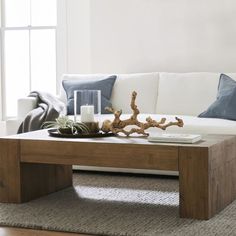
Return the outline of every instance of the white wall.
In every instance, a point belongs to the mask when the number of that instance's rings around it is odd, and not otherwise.
[[[67,68],[68,72],[73,73],[73,72],[88,73],[90,70],[90,0],[65,0],[67,4],[67,61]]]
[[[67,42],[68,73],[85,73],[106,72],[110,73],[121,72],[167,71],[206,71],[221,72],[236,71],[236,0],[230,0],[141,0],[67,0],[67,19],[68,23]]]

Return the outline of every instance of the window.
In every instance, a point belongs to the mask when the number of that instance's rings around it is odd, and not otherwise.
[[[16,116],[17,110],[17,99],[28,95],[30,91],[36,90],[43,91],[47,91],[53,94],[56,94],[56,38],[57,16],[57,0],[0,0],[2,4],[2,25],[1,30],[2,38],[1,43],[2,53],[2,76],[3,106],[3,110],[5,117],[12,117]]]

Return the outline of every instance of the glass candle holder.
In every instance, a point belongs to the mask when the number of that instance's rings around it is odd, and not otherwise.
[[[101,90],[75,90],[74,93],[74,120],[79,122],[88,123],[99,122],[99,117],[101,113]]]

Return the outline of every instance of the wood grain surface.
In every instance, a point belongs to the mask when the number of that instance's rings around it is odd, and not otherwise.
[[[93,235],[85,234],[68,233],[62,232],[49,231],[39,230],[28,229],[18,228],[4,227],[0,227],[0,236],[91,236]]]
[[[180,216],[184,218],[207,219],[209,218],[209,186],[208,167],[209,169],[208,160],[208,148],[195,148],[181,147],[179,151],[179,178],[180,200]]]
[[[236,137],[232,137],[230,138],[218,143],[207,148],[180,147],[179,152],[179,170],[180,192],[180,216],[186,218],[209,219],[223,209],[234,200],[236,199]]]
[[[46,163],[50,164],[79,165],[127,168],[148,169],[169,170],[178,171],[178,147],[164,146],[154,146],[134,144],[99,143],[92,143],[70,142],[57,141],[51,142],[40,140],[20,140],[21,144],[21,162],[28,163]]]
[[[30,164],[22,163],[20,159],[21,147],[19,140],[9,139],[0,139],[0,202],[13,203],[19,203],[28,201],[62,189],[68,187],[72,185],[72,165],[62,165],[54,164],[56,165],[40,164]]]
[[[139,138],[122,138],[117,137],[85,139],[63,139],[49,137],[46,130],[42,130],[23,134],[0,138],[0,202],[14,202],[18,203],[30,200],[64,188],[72,185],[72,165],[80,165],[110,167],[144,169],[179,171],[180,207],[180,216],[186,218],[205,219],[209,219],[233,201],[236,197],[236,136],[224,135],[212,135],[204,136],[202,141],[195,144],[177,144],[149,143],[147,139]]]
[[[21,202],[21,194],[20,163],[20,141],[18,140],[12,140],[0,139],[0,202],[12,202],[17,203]]]

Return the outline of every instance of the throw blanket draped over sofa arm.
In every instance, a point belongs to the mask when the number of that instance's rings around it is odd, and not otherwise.
[[[36,130],[40,129],[40,128],[43,123],[43,122],[48,121],[54,120],[61,114],[65,114],[66,112],[66,108],[64,103],[54,96],[48,93],[44,92],[42,92],[34,91],[30,93],[29,97],[32,97],[36,99],[36,108],[30,111],[27,115],[24,120],[21,124],[19,128],[17,133],[22,133]]]

